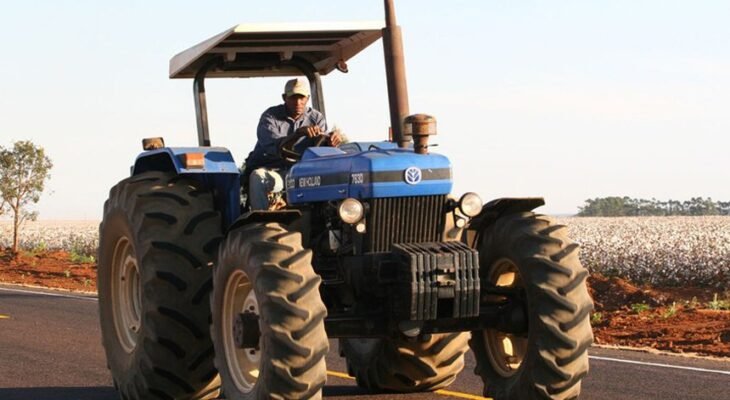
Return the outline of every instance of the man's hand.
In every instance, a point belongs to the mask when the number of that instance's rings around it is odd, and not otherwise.
[[[298,134],[305,134],[309,137],[312,138],[321,135],[322,133],[321,129],[317,125],[313,125],[311,126],[303,126],[296,130],[297,135]]]
[[[331,146],[336,147],[338,147],[342,142],[342,136],[339,131],[340,130],[334,130],[330,135],[330,142]]]

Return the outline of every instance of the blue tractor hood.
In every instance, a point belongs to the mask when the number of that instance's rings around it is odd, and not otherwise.
[[[452,188],[451,164],[447,157],[432,153],[423,155],[414,153],[412,148],[403,149],[390,142],[349,143],[338,148],[327,147],[309,148],[303,154],[301,160],[290,169],[286,177],[287,200],[291,204],[337,200],[353,197],[358,199],[437,195],[449,194]]]

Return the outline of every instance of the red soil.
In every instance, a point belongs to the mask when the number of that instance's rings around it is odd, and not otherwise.
[[[718,289],[689,287],[679,288],[639,288],[620,278],[608,278],[598,275],[593,275],[588,279],[590,293],[594,299],[595,307],[592,322],[596,343],[636,347],[646,347],[680,353],[696,353],[702,355],[722,357],[730,357],[730,310],[707,310],[707,305],[713,298]],[[727,295],[720,292],[721,298]]]
[[[13,257],[9,251],[0,251],[0,282],[65,289],[76,291],[96,292],[96,265],[92,263],[76,263],[71,261],[71,255],[63,251],[55,251],[36,254],[21,252],[17,257]]]

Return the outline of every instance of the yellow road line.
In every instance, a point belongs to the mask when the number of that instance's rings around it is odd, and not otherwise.
[[[335,371],[329,371],[328,369],[327,373],[328,375],[346,379],[354,380],[355,378],[345,373],[343,373]]]
[[[438,390],[433,393],[441,395],[473,400],[491,400],[491,399],[480,396],[457,392],[445,390]],[[345,373],[334,371],[329,371],[328,369],[327,373],[328,375],[340,378],[354,380],[355,378],[350,376]]]
[[[446,396],[458,397],[459,398],[474,400],[493,400],[490,398],[483,397],[481,396],[468,394],[459,392],[455,392],[446,390],[438,390],[433,393],[440,394]]]
[[[11,317],[8,315],[4,315],[0,314],[0,319],[8,319]]]

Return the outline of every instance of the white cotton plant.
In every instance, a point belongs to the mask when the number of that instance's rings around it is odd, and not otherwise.
[[[23,250],[36,252],[50,250],[61,250],[89,257],[95,256],[98,245],[98,222],[92,221],[75,222],[71,221],[37,221],[26,223],[20,232],[19,247]],[[12,227],[10,222],[0,220],[0,248],[7,248],[11,245],[12,237]]]
[[[581,246],[580,256],[583,263],[590,271],[625,278],[639,284],[664,285],[698,285],[722,288],[730,287],[730,217],[709,216],[705,217],[613,217],[609,218],[587,217],[562,218],[559,222],[568,226],[572,236]],[[62,250],[88,257],[95,257],[98,244],[98,222],[61,222],[40,221],[28,223],[21,232],[20,247],[27,251]],[[10,221],[0,221],[0,246],[5,249],[11,245],[12,227]]]
[[[699,285],[719,287],[727,287],[730,282],[730,217],[713,216],[709,217],[623,217],[601,218],[567,218],[560,221],[568,226],[576,240],[582,245],[581,256],[583,263],[590,271],[629,279],[634,282],[656,285]]]

